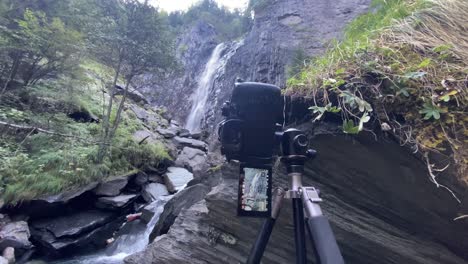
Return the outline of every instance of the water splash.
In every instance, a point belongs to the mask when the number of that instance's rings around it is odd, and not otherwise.
[[[192,100],[193,102],[191,110],[186,122],[186,128],[192,132],[199,131],[201,127],[201,122],[206,109],[206,105],[208,100],[210,90],[213,85],[214,79],[218,70],[224,65],[221,55],[225,48],[227,46],[223,43],[217,45],[213,51],[209,60],[205,67],[203,72],[199,79],[197,88],[192,96]]]

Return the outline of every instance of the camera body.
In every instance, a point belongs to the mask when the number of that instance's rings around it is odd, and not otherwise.
[[[240,162],[240,168],[238,194],[238,216],[269,217],[271,213],[272,179],[272,165],[274,151],[279,145],[277,133],[282,127],[278,123],[282,122],[283,102],[280,88],[274,85],[252,82],[236,82],[230,101],[225,103],[222,109],[222,113],[225,118],[219,125],[218,134],[221,145],[221,151],[227,160],[236,160]]]
[[[218,132],[219,139],[222,145],[221,150],[222,154],[226,156],[227,160],[237,160],[242,163],[246,163],[254,165],[260,165],[271,164],[274,150],[278,143],[275,134],[282,127],[277,124],[282,122],[283,114],[283,101],[280,88],[269,84],[253,82],[236,82],[232,95],[231,100],[225,103],[221,112],[225,118],[219,125]]]

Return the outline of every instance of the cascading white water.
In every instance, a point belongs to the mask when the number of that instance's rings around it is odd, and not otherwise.
[[[201,122],[204,114],[206,110],[206,106],[208,99],[210,90],[213,85],[214,78],[218,69],[223,66],[223,61],[221,55],[225,48],[225,44],[223,43],[217,45],[215,49],[214,49],[208,62],[206,65],[204,70],[198,81],[197,87],[192,97],[192,106],[191,111],[187,119],[185,127],[192,132],[199,131],[201,126]]]
[[[126,225],[130,225],[125,234],[120,236],[107,248],[91,255],[79,256],[66,260],[60,260],[52,263],[55,264],[122,264],[125,257],[145,249],[149,242],[149,237],[159,218],[164,209],[164,205],[173,197],[172,196],[167,196],[159,197],[154,203],[155,210],[154,215],[148,224],[144,224],[140,220],[136,220],[136,222],[126,223]]]

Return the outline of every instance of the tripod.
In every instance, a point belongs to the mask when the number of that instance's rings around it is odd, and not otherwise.
[[[271,217],[265,220],[262,227],[252,248],[247,263],[250,264],[259,264],[262,257],[275,223],[279,215],[283,198],[292,199],[294,222],[294,229],[296,253],[296,264],[307,264],[305,229],[306,225],[313,244],[317,263],[322,264],[345,264],[329,223],[327,219],[322,213],[321,209],[318,203],[322,201],[319,196],[319,191],[313,187],[304,187],[302,184],[302,177],[304,169],[304,165],[307,160],[315,157],[316,153],[314,150],[308,150],[308,139],[300,130],[294,129],[289,129],[281,133],[276,133],[281,140],[282,150],[281,161],[286,165],[287,171],[291,181],[291,190],[285,191],[280,188],[276,189],[274,196]],[[304,217],[304,208],[306,215]]]

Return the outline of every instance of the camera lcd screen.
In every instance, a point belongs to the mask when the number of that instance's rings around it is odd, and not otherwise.
[[[239,184],[238,213],[240,216],[269,217],[271,210],[271,168],[255,168],[253,167],[241,166],[241,170]]]

